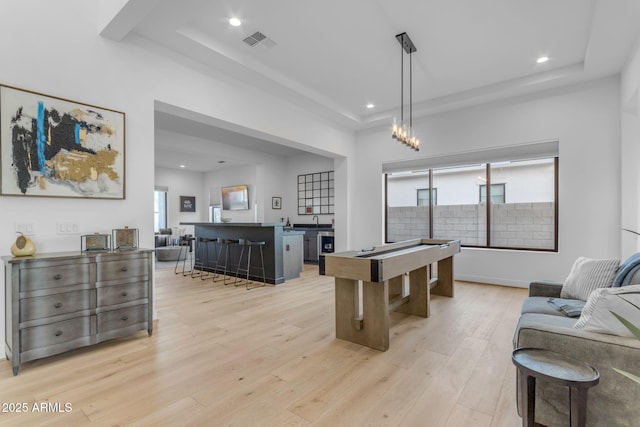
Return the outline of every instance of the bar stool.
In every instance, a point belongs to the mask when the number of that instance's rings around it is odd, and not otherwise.
[[[191,271],[191,278],[199,277],[203,280],[208,277],[210,271],[206,270],[206,277],[204,274],[206,268],[210,268],[209,263],[210,263],[209,256],[209,244],[218,240],[214,238],[197,237],[195,241],[196,243],[195,247],[196,255],[196,259],[193,264],[193,267]],[[194,274],[197,269],[200,274]],[[215,245],[214,247],[214,254],[215,252]],[[216,262],[217,264],[217,257]]]
[[[205,245],[205,259],[204,266],[207,272],[207,275],[201,275],[201,280],[204,280],[208,278],[210,271],[214,280],[215,280],[217,268],[218,252],[218,238],[208,238],[202,240]],[[212,252],[209,251],[210,245],[212,245]]]
[[[240,277],[240,273],[246,273],[246,280],[245,285],[247,290],[265,286],[266,284],[266,279],[263,254],[263,246],[267,243],[264,241],[252,241],[245,239],[241,239],[239,243],[241,246],[240,256],[238,260],[238,266],[236,272],[236,279],[234,282],[234,286],[238,286],[243,283],[236,283]],[[249,273],[251,266],[251,256],[253,247],[258,247],[260,250],[261,267],[263,280],[260,286],[249,287],[250,280],[249,277]],[[245,250],[245,248],[248,248],[247,253],[247,261],[246,268],[242,268],[242,261]]]
[[[223,284],[227,286],[227,276],[230,270],[231,265],[230,262],[230,249],[231,245],[239,244],[239,239],[232,239],[218,238],[217,241],[218,248],[218,252],[216,260],[216,272],[220,273],[222,270],[223,280]],[[221,258],[224,252],[224,265],[221,261]],[[214,276],[213,280],[215,283],[216,279]]]
[[[180,236],[179,244],[180,248],[177,260],[174,269],[174,273],[177,274],[181,273],[185,276],[193,271],[193,243],[196,239],[190,235]],[[186,271],[186,267],[187,255],[189,259],[190,270]],[[178,271],[178,267],[181,259],[182,258],[182,272]],[[183,249],[184,247],[185,253],[184,258],[182,256]]]

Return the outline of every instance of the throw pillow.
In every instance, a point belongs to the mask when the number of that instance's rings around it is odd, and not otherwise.
[[[600,288],[611,287],[619,265],[619,259],[591,259],[583,257],[579,257],[575,262],[561,290],[561,298],[571,298],[586,301],[593,290]]]
[[[618,314],[635,325],[640,325],[640,285],[629,285],[624,287],[608,288],[603,288],[593,291],[586,303],[581,316],[574,326],[577,329],[613,335],[633,337],[633,335],[611,312]]]
[[[640,252],[632,255],[621,264],[615,277],[613,282],[612,287],[617,287],[622,286],[629,285],[634,274],[639,267],[640,269]]]

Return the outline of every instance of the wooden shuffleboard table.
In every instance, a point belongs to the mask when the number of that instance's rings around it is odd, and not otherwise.
[[[418,316],[429,317],[430,293],[450,297],[454,297],[453,264],[453,256],[460,252],[460,241],[414,239],[401,242],[382,245],[358,251],[350,251],[322,255],[320,262],[320,274],[335,277],[335,299],[336,337],[383,351],[389,349],[389,311],[395,311]],[[434,272],[431,266],[437,262],[437,277],[432,277]]]

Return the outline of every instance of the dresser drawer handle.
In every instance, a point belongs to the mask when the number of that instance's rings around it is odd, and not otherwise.
[[[59,309],[60,308],[62,307],[62,303],[59,302],[55,304],[54,307]]]
[[[56,274],[54,277],[55,280],[60,280],[62,277],[62,275],[60,274]]]
[[[59,337],[63,335],[63,332],[59,330],[55,333],[56,338],[57,337]]]
[[[127,266],[123,266],[121,269],[122,272],[126,272],[128,270]]]
[[[127,321],[128,320],[128,316],[123,316],[122,319],[122,321]]]
[[[128,292],[124,291],[125,292],[122,292],[121,296],[124,297],[128,296]]]

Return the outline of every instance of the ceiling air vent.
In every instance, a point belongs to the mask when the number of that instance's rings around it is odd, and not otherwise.
[[[265,43],[269,41],[265,35],[259,31],[257,31],[243,39],[243,42],[252,47],[259,43],[263,41],[265,41]]]

